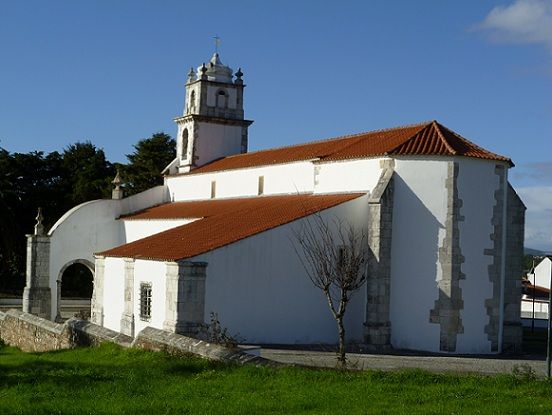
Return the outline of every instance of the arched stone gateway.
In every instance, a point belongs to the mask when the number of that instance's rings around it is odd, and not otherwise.
[[[67,318],[68,313],[78,314],[82,318],[89,318],[90,314],[90,303],[93,291],[94,269],[94,265],[91,261],[84,259],[75,259],[65,264],[61,269],[56,280],[57,288],[57,294],[56,321],[61,321]],[[62,305],[62,300],[66,300],[64,306],[65,309],[63,315],[61,311]]]

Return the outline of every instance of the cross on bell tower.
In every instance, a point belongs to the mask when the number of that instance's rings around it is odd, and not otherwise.
[[[243,91],[245,86],[242,79],[243,73],[239,67],[235,74],[232,69],[222,63],[218,51],[221,39],[215,35],[215,52],[207,65],[204,63],[195,70],[191,68],[187,76],[186,91],[186,100],[182,116],[175,119],[177,126],[177,169],[179,173],[187,172],[219,158],[247,152],[248,136],[248,127],[254,122],[244,119],[243,100]]]

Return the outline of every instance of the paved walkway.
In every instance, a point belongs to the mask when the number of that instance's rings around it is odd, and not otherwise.
[[[476,373],[486,375],[494,375],[502,373],[511,374],[514,367],[530,368],[540,377],[544,377],[546,373],[546,364],[544,358],[530,356],[514,359],[499,357],[460,357],[438,356],[400,355],[368,354],[347,353],[348,358],[351,368],[379,370],[422,369],[438,373],[449,372]],[[336,367],[336,356],[335,352],[262,348],[261,353],[262,357],[280,362],[320,367]]]

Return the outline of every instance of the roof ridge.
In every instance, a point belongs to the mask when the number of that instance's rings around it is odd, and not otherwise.
[[[454,155],[458,154],[458,150],[457,152],[448,142],[446,138],[442,133],[441,128],[440,130],[441,125],[435,120],[433,120],[431,124],[436,130],[439,137],[445,146],[452,155]]]
[[[373,134],[395,130],[397,130],[419,126],[425,126],[433,121],[425,121],[423,122],[403,125],[387,128],[372,130],[356,133],[339,136],[331,137],[310,141],[294,144],[292,144],[264,149],[223,157],[214,161],[239,157],[258,153],[268,151],[297,147],[327,142],[335,140],[349,139],[369,134]]]
[[[460,139],[466,142],[470,145],[474,147],[476,149],[493,155],[497,157],[506,161],[509,161],[512,165],[514,164],[509,157],[506,157],[494,152],[487,150],[484,148],[476,144],[470,140],[466,138],[452,130],[441,124],[436,121],[435,121],[438,125],[441,129],[442,128],[455,136]]]
[[[427,128],[434,122],[434,120],[432,121],[428,121],[418,130],[411,136],[409,137],[401,143],[396,146],[392,149],[386,152],[385,155],[393,154],[396,151],[410,141]]]

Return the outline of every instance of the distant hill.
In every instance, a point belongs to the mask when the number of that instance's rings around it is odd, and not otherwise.
[[[550,255],[550,252],[547,252],[530,248],[526,247],[524,247],[524,255],[541,256],[546,255]]]

